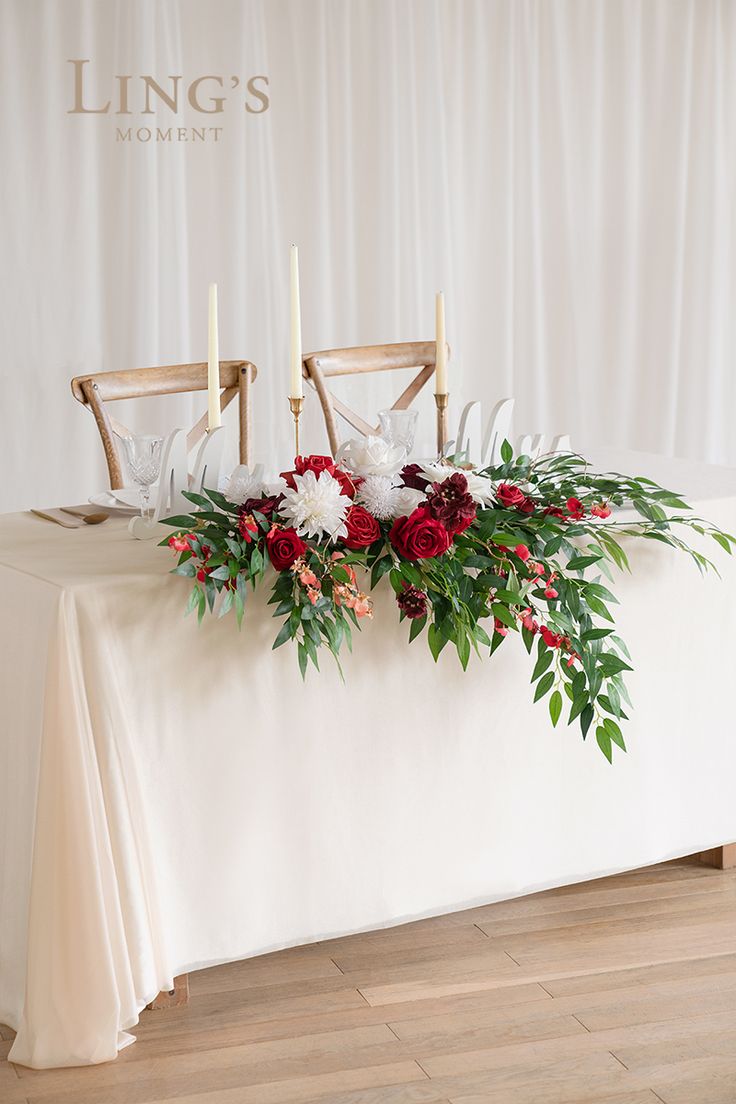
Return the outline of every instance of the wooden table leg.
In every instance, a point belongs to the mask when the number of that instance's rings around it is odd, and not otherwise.
[[[188,974],[182,974],[174,978],[174,989],[169,991],[162,991],[157,996],[146,1008],[153,1010],[159,1010],[186,1005],[189,1000],[189,983]]]
[[[724,870],[736,868],[736,843],[731,843],[706,851],[699,853],[697,857],[700,862],[713,867]]]

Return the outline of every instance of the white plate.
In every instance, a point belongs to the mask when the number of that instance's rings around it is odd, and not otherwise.
[[[136,486],[112,489],[109,493],[120,505],[130,507],[138,510],[140,505],[140,488]],[[150,498],[153,503],[157,502],[158,492],[158,483],[150,485]]]
[[[134,516],[140,512],[139,507],[132,505],[125,505],[116,499],[111,491],[107,491],[91,496],[88,501],[92,504],[112,514],[124,517],[130,517]]]

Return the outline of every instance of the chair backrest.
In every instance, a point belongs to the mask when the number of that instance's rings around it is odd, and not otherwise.
[[[436,346],[434,341],[402,343],[329,350],[307,354],[303,359],[303,375],[314,387],[321,403],[331,451],[335,455],[340,443],[335,415],[339,414],[354,428],[366,435],[379,433],[379,427],[371,425],[329,391],[326,381],[331,378],[366,373],[416,368],[418,372],[393,405],[391,409],[405,409],[409,407],[421,389],[434,374]]]
[[[133,369],[77,376],[70,382],[74,397],[93,412],[101,437],[108,468],[111,489],[123,487],[123,470],[114,436],[129,436],[129,431],[109,415],[105,406],[106,402],[168,394],[179,394],[208,390],[208,366],[206,362],[201,363]],[[223,411],[237,395],[239,399],[239,457],[242,464],[250,463],[250,387],[257,374],[257,366],[246,360],[220,362],[220,376],[221,386],[220,406]],[[187,451],[191,450],[205,435],[207,424],[206,412],[192,428],[187,437]]]

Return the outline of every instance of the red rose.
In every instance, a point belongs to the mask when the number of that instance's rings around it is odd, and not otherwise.
[[[343,542],[347,548],[354,550],[367,547],[379,539],[381,534],[378,522],[363,506],[353,505],[346,511],[345,524],[348,530]]]
[[[294,475],[303,475],[310,470],[317,475],[324,471],[333,476],[340,484],[342,493],[352,498],[355,494],[356,485],[350,475],[336,466],[332,457],[320,455],[296,456],[294,470],[289,472],[282,472],[281,476],[292,490],[296,489]]]
[[[283,529],[272,529],[266,537],[266,545],[271,562],[276,570],[281,571],[286,570],[292,566],[295,561],[307,551],[307,547],[293,528],[285,528]]]
[[[505,507],[519,507],[526,502],[526,496],[522,490],[517,486],[512,484],[500,483],[496,489],[496,494],[499,502]]]
[[[297,474],[302,475],[308,471],[312,471],[318,474],[323,471],[328,471],[331,475],[335,467],[334,459],[330,456],[313,454],[308,456],[297,456],[295,459],[295,470]]]
[[[412,560],[430,558],[441,555],[448,550],[452,538],[440,521],[432,517],[427,506],[418,507],[407,517],[401,517],[396,520],[389,534],[389,540],[403,559]]]

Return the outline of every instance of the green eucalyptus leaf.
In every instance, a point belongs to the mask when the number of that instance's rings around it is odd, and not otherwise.
[[[606,717],[603,721],[603,726],[611,741],[624,751],[626,751],[626,747],[623,735],[619,726],[612,718]]]
[[[546,647],[539,655],[531,676],[531,682],[536,681],[551,665],[553,661],[554,655],[553,651]]]
[[[272,650],[276,649],[292,638],[292,629],[290,619],[287,619],[282,626],[277,635],[272,646]]]
[[[536,687],[533,701],[536,702],[548,692],[553,686],[555,679],[555,673],[550,671],[543,675]]]
[[[409,642],[412,642],[423,630],[427,622],[427,618],[426,615],[421,617],[412,619],[410,627],[409,638]]]
[[[598,745],[609,763],[612,763],[612,756],[611,737],[603,725],[596,727],[596,738]]]

